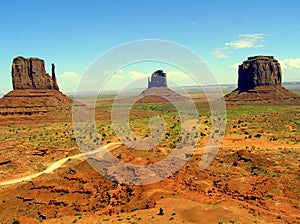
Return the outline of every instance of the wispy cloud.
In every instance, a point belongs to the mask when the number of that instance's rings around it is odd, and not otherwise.
[[[115,78],[127,80],[134,80],[142,78],[150,77],[151,75],[151,73],[144,73],[139,71],[133,70],[127,71],[119,70],[113,74],[114,79]],[[179,71],[168,71],[167,75],[168,75],[169,78],[180,79],[186,79],[189,77],[186,73]]]
[[[117,80],[122,80],[122,82],[131,82],[134,80],[143,79],[147,80],[146,79],[151,76],[152,73],[150,71],[149,73],[141,71],[133,70],[127,71],[121,70],[114,73],[113,72],[112,80],[115,82],[117,82]],[[190,76],[186,73],[182,71],[178,71],[174,70],[172,71],[167,71],[168,80],[175,82],[179,82],[178,83],[192,80]]]
[[[80,75],[74,72],[70,71],[67,71],[65,72],[59,76],[59,78],[64,79],[72,79],[72,80],[76,79],[80,79],[81,77]]]
[[[194,62],[198,64],[208,64],[209,61],[201,59],[202,60],[195,60]]]
[[[300,58],[289,58],[291,59],[278,60],[281,65],[282,68],[287,68],[292,69],[292,68],[296,69],[294,68],[299,69],[300,67]]]
[[[132,79],[136,79],[148,77],[151,75],[144,73],[133,70],[128,73],[130,78]]]
[[[112,78],[114,78],[126,80],[133,80],[146,77],[147,77],[151,75],[145,73],[139,72],[135,70],[127,71],[121,70],[123,69],[120,69],[115,72],[113,73],[110,72],[109,74],[112,74]]]
[[[236,63],[229,66],[229,67],[233,69],[237,69],[238,67],[241,63]]]
[[[179,71],[171,71],[167,73],[168,77],[170,78],[178,81],[183,80],[187,80],[191,79],[189,75],[183,72]]]
[[[265,34],[242,34],[244,35],[239,35],[239,38],[240,39],[229,42],[227,42],[226,41],[225,46],[235,49],[252,48],[257,48],[265,46],[261,43],[264,40]]]
[[[237,40],[234,40],[229,42],[225,42],[225,46],[217,48],[212,49],[211,54],[217,58],[228,58],[232,50],[242,49],[249,48],[257,48],[265,46],[261,43],[264,41],[265,35],[266,34],[255,33],[253,34],[245,34],[239,35]]]
[[[81,76],[78,74],[74,72],[70,71],[67,71],[58,76],[58,80],[60,88],[64,91],[69,92],[74,92],[76,90],[77,86],[79,83],[81,79]]]
[[[229,51],[228,53],[227,48],[214,48],[216,49],[212,49],[211,54],[218,58],[227,58],[229,54]]]

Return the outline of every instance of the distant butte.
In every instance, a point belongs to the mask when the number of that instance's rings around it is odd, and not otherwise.
[[[148,88],[157,87],[167,87],[167,77],[166,73],[163,72],[163,70],[158,70],[152,74],[150,78],[148,78]]]
[[[151,103],[152,99],[154,102],[163,101],[186,101],[188,98],[179,94],[176,92],[172,90],[167,87],[167,74],[162,70],[157,70],[152,74],[150,78],[148,78],[148,88],[144,90],[141,95],[145,98],[142,101],[146,103],[147,102]]]
[[[0,101],[0,114],[1,120],[12,120],[14,121],[27,119],[46,120],[60,120],[70,116],[70,112],[72,107],[72,100],[67,97],[62,93],[59,90],[55,73],[55,65],[52,63],[52,72],[51,76],[47,73],[46,73],[44,61],[38,58],[25,58],[20,56],[13,59],[12,66],[12,72],[11,74],[12,78],[13,90],[6,94]]]
[[[230,103],[234,102],[238,103],[255,102],[269,103],[276,102],[299,102],[300,97],[297,95],[281,86],[282,78],[282,74],[280,65],[278,61],[272,56],[254,56],[249,58],[241,64],[238,69],[238,88],[233,91],[225,96],[225,100]]]

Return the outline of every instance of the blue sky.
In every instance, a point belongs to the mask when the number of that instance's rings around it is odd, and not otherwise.
[[[38,57],[45,60],[47,72],[50,72],[51,63],[56,63],[56,71],[62,92],[74,91],[77,83],[94,60],[112,48],[127,42],[143,39],[160,39],[175,42],[191,50],[204,60],[220,83],[237,83],[237,65],[251,55],[273,55],[281,62],[283,73],[283,81],[300,81],[300,26],[299,1],[261,1],[257,0],[247,1],[204,1],[196,0],[182,1],[178,0],[144,1],[129,0],[109,1],[59,1],[55,0],[37,1],[1,1],[0,18],[1,39],[0,44],[0,92],[4,93],[12,89],[11,80],[11,63],[13,58],[19,55],[26,57]],[[150,71],[132,70],[142,76]]]

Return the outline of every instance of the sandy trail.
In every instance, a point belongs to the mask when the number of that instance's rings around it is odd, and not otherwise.
[[[66,162],[70,159],[77,159],[87,155],[91,155],[97,153],[98,153],[112,146],[115,146],[109,150],[111,150],[116,148],[122,144],[121,142],[113,142],[115,143],[110,143],[95,150],[89,152],[77,154],[75,155],[66,157],[57,161],[52,164],[46,169],[43,171],[30,175],[22,177],[4,181],[0,182],[0,186],[9,185],[31,180],[43,174],[48,174],[52,172],[63,165]],[[197,148],[193,153],[193,155],[198,155],[202,154],[202,150],[205,150],[206,147],[200,147],[202,148]],[[226,147],[221,147],[224,148],[232,148],[229,146],[224,146]],[[213,158],[215,157],[214,155]]]
[[[83,156],[89,155],[100,152],[106,149],[111,147],[112,146],[116,146],[112,148],[115,148],[120,145],[122,144],[120,142],[116,142],[114,143],[110,143],[95,150],[89,152],[77,154],[75,155],[66,157],[57,161],[52,164],[46,169],[43,171],[30,175],[22,177],[9,180],[0,182],[0,186],[9,185],[19,183],[25,181],[29,181],[43,174],[48,174],[52,172],[63,165],[66,162],[70,159],[74,159],[79,158]]]

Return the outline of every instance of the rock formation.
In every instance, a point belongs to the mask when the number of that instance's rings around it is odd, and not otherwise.
[[[188,98],[179,94],[178,92],[173,91],[167,87],[167,77],[166,73],[163,72],[163,70],[157,70],[152,74],[150,78],[148,78],[148,88],[143,91],[142,94],[144,97],[144,99],[140,101],[145,103],[149,102],[150,104],[152,101],[156,102],[171,101],[175,100],[180,101],[186,101]]]
[[[281,86],[282,74],[280,65],[278,61],[272,56],[254,56],[249,58],[241,64],[238,69],[238,88],[229,94],[225,96],[226,101],[231,102],[250,102],[255,101],[266,102],[289,101],[299,101],[299,96],[295,94]]]
[[[59,88],[57,82],[55,71],[55,66],[53,62],[52,64],[52,74],[51,72],[52,75],[53,89],[58,90],[59,90]]]
[[[239,65],[238,76],[238,89],[242,91],[246,91],[253,88],[257,86],[281,86],[281,78],[282,74],[279,62],[272,56],[255,56],[253,57],[248,57],[248,60],[244,61],[243,64]]]
[[[28,58],[18,57],[13,59],[12,68],[12,76],[13,90],[6,94],[0,101],[0,117],[3,122],[4,118],[15,121],[16,120],[28,119],[45,120],[58,120],[65,119],[66,117],[70,118],[70,114],[72,106],[72,100],[70,99],[60,92],[55,75],[55,65],[52,63],[52,75],[47,74],[45,68],[45,64],[43,60],[36,58]]]
[[[163,70],[158,70],[152,74],[151,78],[148,78],[148,88],[155,87],[167,87],[167,78],[166,73],[163,72]]]
[[[53,89],[58,90],[58,86],[56,81],[55,72],[55,67],[52,63],[52,77],[47,73],[46,73],[44,61],[40,59],[36,58],[24,58],[19,56],[13,60],[12,68],[12,72],[13,88],[15,90],[20,89],[18,90],[31,89]]]

